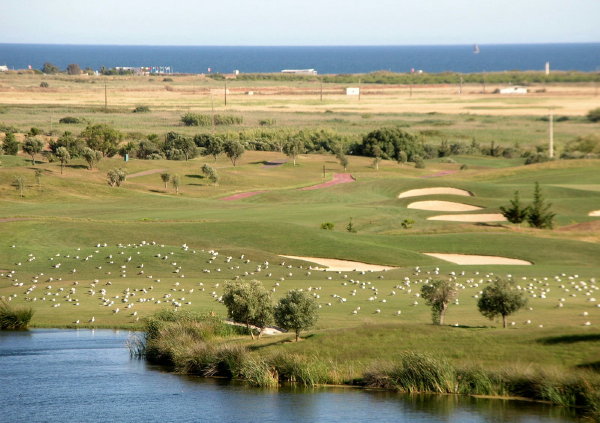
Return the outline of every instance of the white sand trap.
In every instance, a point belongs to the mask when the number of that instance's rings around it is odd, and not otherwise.
[[[445,187],[433,187],[431,188],[415,189],[403,192],[398,195],[398,198],[403,198],[419,196],[444,194],[451,195],[470,196],[474,196],[471,192],[464,190],[455,188]]]
[[[394,269],[395,267],[376,265],[359,262],[343,260],[311,257],[295,256],[281,255],[281,257],[312,262],[326,267],[325,271],[381,271]]]
[[[460,203],[445,201],[419,201],[408,204],[407,208],[412,209],[435,211],[447,211],[451,212],[468,211],[481,210],[481,208],[476,206]]]
[[[441,215],[433,216],[426,219],[429,220],[448,221],[461,222],[473,222],[477,223],[492,222],[506,221],[506,218],[501,214],[497,213],[495,214],[465,214],[445,215]]]
[[[428,253],[423,253],[423,254],[456,264],[463,265],[531,265],[532,263],[528,261],[517,259],[495,256],[470,255],[456,254]]]
[[[594,210],[596,211],[592,211],[587,215],[591,216],[596,217],[600,216],[600,210]]]

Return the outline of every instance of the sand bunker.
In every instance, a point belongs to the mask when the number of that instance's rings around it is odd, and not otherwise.
[[[331,181],[320,184],[302,188],[299,190],[313,190],[320,189],[339,184],[346,183],[355,182],[355,180],[350,174],[346,173],[340,174],[335,174]]]
[[[495,256],[470,255],[458,254],[428,253],[423,253],[423,254],[456,264],[463,265],[531,265],[532,263],[528,261],[517,259]]]
[[[587,215],[591,216],[596,217],[600,216],[600,210],[594,210],[596,211],[592,211]]]
[[[407,208],[412,209],[424,210],[435,211],[447,211],[452,212],[481,210],[481,208],[476,206],[460,203],[445,201],[420,201],[408,204]]]
[[[312,262],[326,267],[325,271],[381,271],[394,269],[395,267],[376,265],[359,262],[343,260],[311,257],[295,256],[281,255],[281,257]]]
[[[226,197],[220,199],[223,201],[232,201],[246,198],[251,197],[265,192],[267,191],[251,191],[253,192],[248,192],[236,194]]]
[[[479,264],[508,264],[522,266],[532,265],[532,263],[526,260],[512,259],[507,257],[489,256],[480,256],[469,254],[453,254],[431,253],[423,253],[423,254],[443,260],[448,261],[451,263],[458,264],[474,265]]]
[[[445,187],[433,187],[431,188],[415,189],[403,192],[398,195],[398,198],[403,198],[419,196],[431,195],[442,194],[451,195],[470,196],[474,196],[471,192],[464,190],[455,188]]]
[[[463,222],[473,222],[477,223],[494,222],[506,221],[506,218],[501,214],[497,213],[495,214],[465,214],[445,215],[441,215],[433,216],[426,219],[429,220],[446,221]]]

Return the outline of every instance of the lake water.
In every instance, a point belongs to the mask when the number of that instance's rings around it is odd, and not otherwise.
[[[138,46],[82,45],[6,44],[0,43],[0,65],[6,65],[11,69],[25,69],[30,65],[35,69],[41,69],[45,62],[50,62],[62,69],[73,63],[85,68],[99,69],[105,67],[170,66],[175,73],[206,73],[210,67],[212,72],[229,73],[239,69],[242,73],[267,72],[279,72],[284,69],[297,69],[314,68],[321,74],[342,73],[366,73],[381,70],[408,72],[412,69],[433,73],[448,71],[467,73],[513,70],[543,70],[547,60],[552,70],[600,71],[600,43],[538,44],[518,44],[480,45],[480,54],[473,54],[473,45],[419,46],[271,46],[262,47],[248,46]]]
[[[38,329],[25,332],[0,332],[0,419],[3,423],[16,422],[212,422],[358,422],[365,421],[388,422],[452,422],[469,423],[492,422],[572,422],[576,420],[568,410],[534,403],[434,395],[411,396],[388,392],[341,388],[263,390],[224,381],[186,377],[168,373],[147,365],[141,360],[130,359],[125,343],[129,335],[127,331],[95,330],[47,330]]]

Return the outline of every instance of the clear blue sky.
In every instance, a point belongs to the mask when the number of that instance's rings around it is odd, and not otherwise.
[[[322,0],[87,0],[0,0],[0,43],[138,44],[155,45],[411,45],[434,44],[584,42],[600,42],[600,0]]]

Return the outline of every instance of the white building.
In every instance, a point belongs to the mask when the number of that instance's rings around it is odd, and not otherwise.
[[[503,88],[499,90],[500,95],[501,94],[527,94],[529,90],[525,87],[519,86],[510,86],[512,87]]]
[[[356,96],[360,95],[360,88],[358,87],[347,87],[346,90],[346,95],[351,96]]]
[[[8,67],[9,66],[4,65],[0,65],[0,72],[7,72],[9,70]]]
[[[314,69],[285,69],[280,72],[282,73],[294,74],[303,75],[317,75],[317,71]]]

